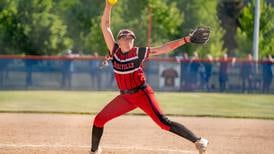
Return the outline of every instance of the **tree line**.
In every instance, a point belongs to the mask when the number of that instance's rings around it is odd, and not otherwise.
[[[186,52],[190,53],[197,51],[202,55],[209,53],[215,56],[219,56],[226,52],[230,55],[237,56],[243,56],[252,51],[253,28],[255,0],[207,0],[209,1],[199,0],[192,1],[184,0],[120,0],[113,8],[111,24],[114,35],[122,28],[128,28],[134,30],[137,36],[136,45],[141,46],[147,46],[148,23],[150,11],[152,16],[152,27],[151,38],[152,46],[156,46],[169,40],[177,39],[186,35],[194,28],[198,26],[210,26],[212,33],[211,38],[207,45],[200,46],[192,45],[186,45],[171,53],[176,55],[181,52]],[[61,55],[65,50],[70,49],[87,54],[92,54],[97,51],[100,55],[106,54],[107,49],[100,30],[100,20],[104,6],[104,0],[0,0],[0,54],[39,55]],[[260,57],[270,54],[274,54],[274,9],[273,4],[265,0],[261,0]]]

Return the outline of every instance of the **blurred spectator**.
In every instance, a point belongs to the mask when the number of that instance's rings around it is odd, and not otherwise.
[[[240,74],[242,81],[242,92],[251,92],[253,87],[254,75],[255,67],[253,63],[253,58],[251,54],[248,54],[245,60],[243,61],[242,61],[240,70]],[[247,90],[246,87],[246,82],[247,84]]]
[[[181,74],[180,79],[180,90],[185,90],[189,89],[190,85],[189,78],[190,80],[190,70],[189,63],[190,65],[190,60],[187,53],[185,52],[180,56],[176,57],[177,62],[181,63],[180,64],[180,70]]]
[[[96,88],[94,89],[99,90],[100,88],[101,79],[100,76],[100,66],[101,62],[98,56],[98,53],[96,52],[94,52],[94,59],[90,60],[90,72],[91,84],[92,88]]]
[[[106,68],[109,69],[105,72],[110,72],[112,73],[109,73],[109,78],[110,76],[109,80],[108,84],[109,82],[108,86],[113,89],[113,88],[117,88],[114,86],[116,86],[114,80],[115,82],[115,74],[110,71],[112,71],[113,65],[112,67],[112,63],[109,63],[108,67]]]
[[[0,62],[0,88],[4,86],[5,79],[7,78],[8,70],[7,72],[8,65],[10,61],[10,59],[1,59]]]
[[[33,65],[37,62],[33,59],[25,59],[24,63],[25,62],[26,79],[25,84],[26,82],[25,87],[27,88],[31,87],[33,84],[32,75],[33,69]]]
[[[272,69],[273,60],[271,56],[269,55],[268,57],[264,57],[264,58],[262,62],[262,77],[263,81],[262,90],[264,93],[268,93],[270,91],[270,87],[272,83],[273,74]]]
[[[61,88],[70,89],[71,89],[72,76],[73,70],[74,72],[73,57],[74,57],[72,53],[72,50],[68,49],[66,53],[65,52],[65,56],[63,62],[62,73],[62,77]]]
[[[191,57],[190,70],[190,75],[189,73],[190,77],[191,89],[189,90],[193,90],[197,88],[198,86],[198,73],[200,65],[200,60],[197,52],[194,52],[193,55],[192,59]]]
[[[210,89],[210,85],[209,83],[212,73],[213,58],[212,57],[210,54],[207,54],[207,58],[204,62],[203,60],[204,72],[202,72],[202,85],[203,89],[205,86],[208,92],[212,89]]]
[[[153,66],[155,62],[151,60],[146,60],[144,64],[143,65],[143,69],[145,73],[146,80],[149,84],[153,79],[153,77],[154,71]],[[113,78],[113,81],[111,81],[112,84],[114,80]]]
[[[105,56],[103,61],[102,61],[100,65],[100,69],[101,73],[104,72],[104,73],[108,73],[109,78],[106,83],[107,83],[107,87],[113,89],[111,88],[115,88],[115,81],[114,83],[115,78],[115,74],[113,73],[112,72],[113,67],[112,64],[112,57],[108,55],[106,56]]]
[[[225,53],[221,59],[220,60],[219,75],[219,80],[220,92],[224,92],[226,89],[226,83],[228,80],[228,66],[229,62],[227,54]]]

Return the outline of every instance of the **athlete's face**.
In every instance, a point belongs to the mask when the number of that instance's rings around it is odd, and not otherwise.
[[[134,40],[133,36],[129,35],[124,35],[120,37],[118,41],[118,43],[122,51],[123,52],[127,52],[133,48],[134,44]]]

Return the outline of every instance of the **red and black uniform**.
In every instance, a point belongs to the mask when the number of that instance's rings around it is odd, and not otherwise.
[[[145,59],[149,57],[150,49],[148,48],[143,48],[135,47],[126,53],[123,53],[116,43],[113,50],[112,58],[113,68],[117,84],[120,90],[121,94],[112,100],[109,104],[105,106],[101,112],[97,114],[95,118],[94,123],[92,134],[92,151],[96,151],[98,147],[103,131],[103,128],[106,123],[112,119],[124,114],[134,109],[139,108],[143,110],[146,114],[150,116],[155,123],[165,130],[170,131],[187,139],[195,143],[199,138],[197,137],[190,131],[182,125],[178,123],[169,120],[162,112],[155,97],[154,92],[150,86],[146,84],[145,78],[142,66]]]
[[[116,43],[113,52],[113,60],[112,58],[113,68],[118,88],[121,90],[126,90],[135,88],[145,83],[145,77],[143,71],[142,64],[143,66],[143,61],[148,57],[149,53],[149,48],[140,48],[136,47],[132,48],[129,52],[125,53],[122,53],[121,49],[119,48],[117,44]]]

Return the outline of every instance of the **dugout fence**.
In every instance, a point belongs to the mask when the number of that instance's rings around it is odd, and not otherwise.
[[[215,60],[211,61],[204,59],[199,59],[193,60],[189,59],[169,58],[151,58],[145,62],[144,69],[148,83],[156,90],[161,91],[178,91],[201,92],[219,92],[252,93],[274,93],[274,86],[272,82],[273,76],[273,62],[269,61],[247,61],[239,59]],[[85,56],[26,56],[2,55],[0,58],[0,89],[3,90],[95,90],[93,91],[117,90],[111,64],[107,66],[102,66],[103,57]]]

